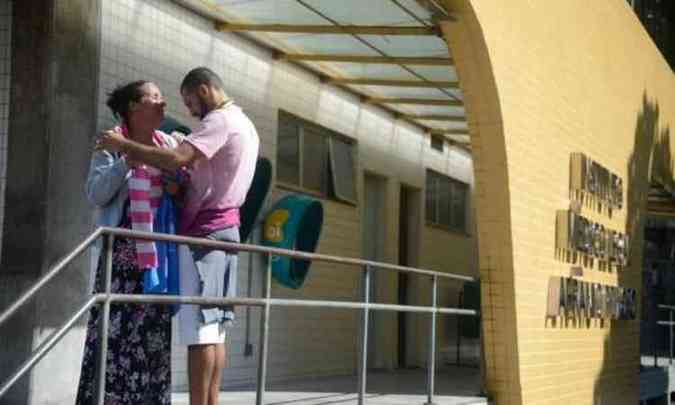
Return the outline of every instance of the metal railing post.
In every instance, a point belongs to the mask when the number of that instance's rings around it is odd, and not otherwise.
[[[668,308],[669,316],[669,366],[666,374],[668,378],[666,398],[666,404],[671,405],[671,401],[672,385],[671,383],[672,379],[672,372],[671,368],[673,364],[673,308]]]
[[[109,319],[111,300],[110,302],[111,286],[111,280],[112,270],[114,235],[107,234],[104,239],[106,248],[105,271],[105,298],[103,304],[102,311],[100,311],[100,320],[99,349],[100,347],[98,368],[97,405],[103,405],[105,397],[106,375],[108,341]]]
[[[457,326],[456,331],[457,335],[456,344],[456,360],[457,366],[461,366],[461,322],[462,318],[458,316],[456,324]],[[464,305],[463,304],[464,300],[462,291],[460,291],[459,296],[458,304],[461,309]]]
[[[673,310],[669,308],[669,364],[672,365],[673,363]]]
[[[367,305],[370,303],[370,289],[371,267],[366,264],[363,275],[363,299],[366,306],[363,310],[362,315],[361,345],[360,352],[358,390],[358,405],[362,405],[365,403],[365,399],[367,380],[368,342],[369,314],[369,309]]]
[[[272,264],[273,254],[267,254],[267,265],[265,274],[263,294],[265,298],[265,303],[261,315],[261,330],[259,354],[258,374],[257,379],[256,405],[263,405],[266,382],[266,374],[268,350],[269,317],[270,311],[271,286]]]
[[[652,342],[654,361],[654,368],[658,367],[658,353],[657,355],[658,350],[659,332],[658,321],[659,315],[657,310],[657,314],[654,323],[654,330],[652,334]]]
[[[427,392],[427,401],[424,405],[434,405],[434,393],[435,371],[436,340],[436,328],[437,314],[435,311],[431,313],[430,324],[428,359],[428,369]],[[432,276],[432,286],[431,307],[436,309],[437,305],[437,298],[438,280],[437,276]]]

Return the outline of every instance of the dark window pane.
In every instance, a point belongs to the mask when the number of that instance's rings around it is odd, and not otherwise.
[[[442,225],[450,227],[451,225],[451,185],[450,181],[446,178],[439,178],[438,197],[438,223]]]
[[[443,152],[444,148],[444,140],[442,136],[431,134],[430,139],[431,144],[431,148],[440,152]]]
[[[300,168],[299,149],[299,126],[297,120],[293,117],[284,113],[280,113],[279,118],[279,123],[277,145],[277,178],[279,181],[295,185],[299,185],[300,181],[299,172]]]
[[[460,182],[448,177],[428,170],[426,174],[426,202],[425,200],[426,213],[425,217],[427,222],[462,231],[466,231],[467,200],[469,188],[467,184]]]
[[[467,192],[468,188],[467,185],[459,182],[453,182],[452,195],[452,227],[462,231],[466,231],[466,210]]]
[[[426,176],[425,204],[425,213],[426,221],[430,223],[436,223],[437,211],[437,189],[436,191],[437,182],[433,172],[427,171]]]
[[[331,172],[333,177],[332,182],[334,189],[334,194],[337,198],[348,201],[356,202],[356,185],[355,166],[353,145],[335,137],[330,139],[331,146],[330,151]]]
[[[309,190],[318,192],[325,195],[327,190],[327,183],[328,179],[327,172],[328,168],[327,163],[327,139],[319,133],[317,129],[307,126],[303,126],[303,187]]]

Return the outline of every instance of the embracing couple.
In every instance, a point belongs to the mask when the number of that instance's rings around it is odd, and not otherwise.
[[[239,243],[239,211],[253,179],[259,148],[259,138],[254,125],[226,94],[220,77],[208,68],[200,67],[188,72],[179,88],[189,113],[201,120],[197,129],[186,137],[168,135],[158,130],[163,120],[166,104],[157,85],[147,81],[137,81],[119,87],[109,94],[107,105],[121,122],[120,126],[103,132],[97,140],[86,184],[87,198],[100,209],[97,225],[152,230],[153,218],[165,189],[162,179],[184,173],[186,179],[182,193],[179,234]],[[171,395],[171,307],[141,304],[118,304],[111,306],[107,361],[105,404],[169,404]],[[232,307],[203,307],[183,304],[177,314],[180,343],[188,347],[188,370],[191,405],[217,405],[222,368],[225,364],[225,346],[226,328],[234,319]],[[179,246],[180,294],[193,296],[232,297],[236,294],[237,253],[197,247]],[[153,243],[116,237],[113,248],[112,293],[141,294],[144,290],[144,272],[157,264],[157,250]],[[94,308],[89,319],[77,404],[94,404],[96,392],[95,373],[97,359],[99,310]],[[99,256],[93,291],[102,291],[103,261]]]

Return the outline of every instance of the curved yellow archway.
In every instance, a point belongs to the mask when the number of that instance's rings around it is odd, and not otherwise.
[[[526,1],[445,0],[444,5],[454,19],[439,23],[455,62],[465,100],[474,159],[480,272],[482,283],[486,387],[499,405],[545,403],[603,404],[634,404],[638,402],[639,321],[610,321],[551,319],[546,317],[548,282],[552,276],[570,276],[572,266],[582,267],[584,281],[641,289],[642,237],[646,197],[650,177],[670,185],[673,177],[671,126],[675,125],[675,76],[625,1],[591,2],[580,0],[558,2]],[[575,204],[570,191],[570,155],[576,152],[584,153],[624,179],[624,207],[609,212],[583,203],[580,214],[610,229],[628,233],[632,239],[630,264],[622,269],[575,257],[562,257],[555,252],[555,214]]]

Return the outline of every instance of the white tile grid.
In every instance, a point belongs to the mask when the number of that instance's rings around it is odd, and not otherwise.
[[[254,121],[261,137],[263,154],[275,161],[277,114],[281,108],[358,140],[359,166],[372,170],[420,188],[424,186],[425,167],[431,167],[464,181],[471,181],[472,174],[471,161],[449,150],[442,154],[430,150],[428,137],[407,123],[393,121],[390,115],[373,106],[361,106],[355,96],[320,82],[314,75],[288,64],[274,61],[268,51],[258,48],[234,35],[216,33],[211,23],[171,2],[159,0],[119,0],[103,3],[99,128],[104,129],[112,124],[111,115],[105,105],[106,94],[116,85],[138,79],[152,80],[159,85],[168,103],[168,114],[193,126],[196,122],[188,116],[179,95],[178,87],[183,75],[191,68],[201,65],[209,66],[222,76],[226,89]],[[244,309],[238,312],[240,321],[231,334],[232,349],[227,362],[231,364],[223,378],[230,384],[255,381],[256,356],[243,357],[244,335]],[[185,363],[185,348],[173,345],[173,382],[176,389],[186,388]],[[248,260],[241,257],[239,291],[246,291]],[[252,309],[252,341],[257,349],[258,322],[257,311]],[[253,271],[254,294],[259,294],[260,270]],[[293,358],[293,353],[280,353],[281,358]],[[346,358],[347,368],[353,366],[354,359]],[[256,262],[255,269],[262,269],[262,263]],[[336,290],[345,289],[336,285]],[[353,235],[342,235],[348,239]]]
[[[11,36],[12,14],[12,0],[0,0],[0,230],[3,226],[5,201],[6,171],[6,164],[9,112],[10,83],[11,61]],[[2,243],[2,235],[0,232],[0,247]]]

